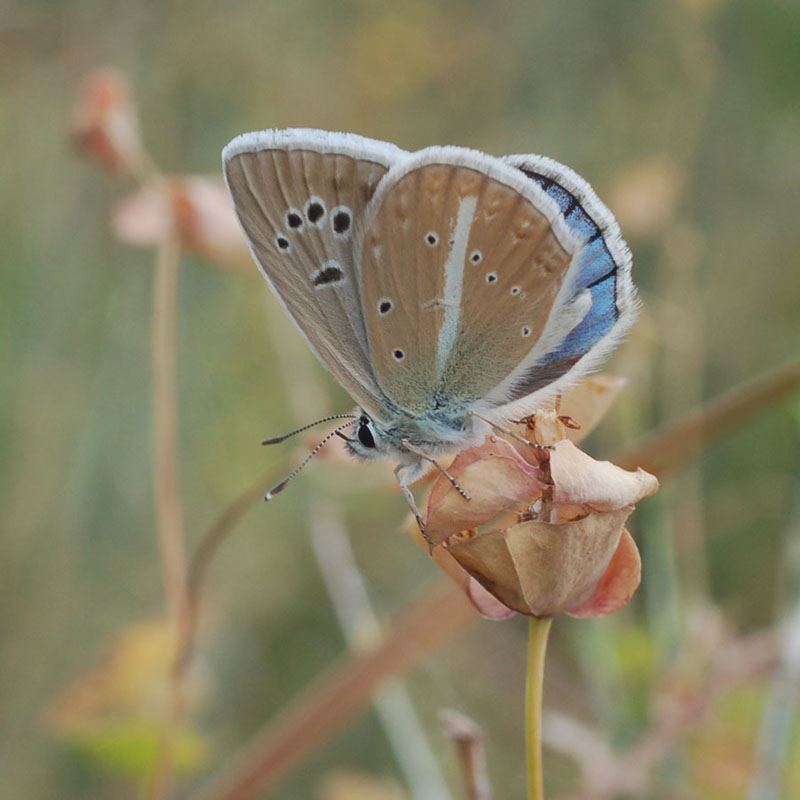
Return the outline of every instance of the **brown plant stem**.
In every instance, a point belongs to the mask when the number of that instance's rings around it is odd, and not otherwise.
[[[169,233],[158,246],[153,286],[152,344],[153,350],[153,432],[155,516],[160,551],[168,620],[176,637],[186,624],[186,559],[183,529],[177,448],[177,398],[176,375],[177,348],[176,339],[180,247],[177,231],[171,225]],[[182,675],[175,675],[163,728],[157,760],[148,793],[151,800],[162,800],[170,796],[173,776],[175,740],[183,714]]]
[[[754,417],[770,405],[783,399],[800,389],[800,361],[795,361],[764,373],[757,377],[735,387],[695,410],[649,435],[640,443],[611,460],[623,469],[635,469],[641,467],[661,478],[673,473],[692,461],[710,443]]]
[[[175,623],[183,612],[186,568],[177,451],[176,333],[177,301],[180,249],[177,233],[173,230],[158,247],[153,287],[152,345],[153,349],[153,423],[154,491],[156,524],[160,549],[168,617]]]
[[[361,654],[350,656],[334,667],[284,711],[241,753],[234,758],[230,767],[212,783],[193,795],[193,800],[242,800],[275,787],[279,781],[349,718],[369,701],[374,691],[385,678],[406,672],[436,648],[460,632],[471,622],[478,619],[478,615],[460,589],[448,581],[439,581],[407,608],[378,644]]]

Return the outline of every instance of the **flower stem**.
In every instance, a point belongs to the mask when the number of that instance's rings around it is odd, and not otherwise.
[[[528,664],[526,682],[526,740],[527,756],[528,800],[544,800],[541,742],[542,697],[545,657],[548,637],[553,617],[544,617],[540,618],[531,616],[529,620]]]
[[[157,248],[153,290],[153,391],[154,485],[155,512],[168,619],[175,642],[188,627],[186,588],[187,565],[183,529],[178,459],[177,422],[177,342],[178,284],[181,250],[180,243],[174,221],[170,220],[169,231]],[[185,712],[184,689],[185,668],[181,667],[171,675],[170,691],[155,764],[147,790],[148,800],[167,800],[172,793],[176,741]]]

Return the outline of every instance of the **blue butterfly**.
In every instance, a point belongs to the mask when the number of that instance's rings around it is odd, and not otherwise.
[[[433,464],[447,474],[435,459],[477,443],[504,419],[530,413],[600,363],[620,340],[636,317],[638,301],[631,277],[631,254],[611,213],[581,176],[554,160],[533,154],[498,158],[460,147],[430,147],[411,154],[391,144],[346,133],[290,129],[248,133],[235,138],[223,151],[224,172],[233,204],[257,266],[316,355],[360,406],[349,422],[337,429],[355,455],[368,458],[386,454],[397,462],[396,475],[424,533],[422,521],[408,487]],[[340,431],[352,424],[355,436],[345,438]],[[268,499],[282,489],[293,475],[267,494]]]

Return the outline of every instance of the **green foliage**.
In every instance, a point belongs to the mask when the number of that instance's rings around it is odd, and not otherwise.
[[[147,779],[155,767],[159,753],[161,729],[154,721],[141,721],[129,720],[109,723],[79,731],[67,738],[67,743],[79,758],[104,771],[132,778]],[[197,771],[208,759],[208,744],[197,732],[183,729],[175,739],[175,765],[178,772],[187,774]]]

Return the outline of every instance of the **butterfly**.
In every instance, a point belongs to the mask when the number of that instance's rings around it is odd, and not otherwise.
[[[631,255],[613,216],[584,179],[557,161],[538,155],[514,155],[497,158],[469,149],[450,146],[407,152],[392,144],[351,134],[304,128],[247,133],[234,138],[223,150],[224,174],[235,211],[257,266],[312,350],[359,406],[354,415],[336,415],[352,420],[331,432],[344,437],[351,452],[360,457],[390,456],[397,464],[395,473],[424,533],[424,526],[409,486],[433,465],[449,475],[436,459],[475,444],[504,419],[532,412],[594,367],[617,345],[636,317],[639,303],[631,277]],[[267,500],[287,484],[296,471],[267,495]],[[354,436],[340,433],[352,425]]]

